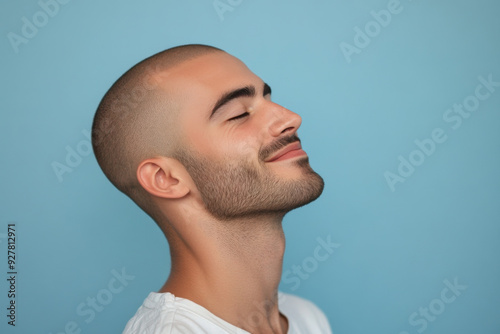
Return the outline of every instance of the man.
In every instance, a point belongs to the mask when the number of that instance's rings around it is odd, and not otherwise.
[[[301,122],[300,116],[271,101],[271,88],[237,59],[218,48],[202,45],[185,45],[163,51],[135,65],[113,84],[102,100],[95,115],[92,132],[94,152],[103,172],[116,187],[127,195],[155,220],[164,233],[169,243],[171,256],[171,274],[159,292],[152,292],[126,326],[125,333],[331,333],[327,318],[314,304],[295,296],[278,293],[285,243],[281,220],[287,212],[315,200],[322,193],[324,182],[312,169],[296,135]]]

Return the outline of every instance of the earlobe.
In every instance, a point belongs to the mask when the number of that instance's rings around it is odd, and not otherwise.
[[[154,196],[164,198],[180,198],[189,193],[189,189],[183,181],[176,169],[177,165],[168,158],[159,157],[145,160],[140,163],[137,169],[137,178],[142,187],[149,193]]]

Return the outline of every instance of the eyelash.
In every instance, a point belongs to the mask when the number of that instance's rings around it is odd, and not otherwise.
[[[246,117],[246,116],[251,115],[247,112],[245,112],[239,115],[229,119],[228,121],[231,121]]]

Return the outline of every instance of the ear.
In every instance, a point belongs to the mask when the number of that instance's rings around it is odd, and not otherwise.
[[[190,192],[189,188],[183,177],[183,173],[184,167],[179,162],[174,159],[163,157],[158,157],[156,158],[152,158],[142,161],[137,168],[137,177],[138,181],[145,190],[152,195],[157,197],[174,199],[183,197]]]

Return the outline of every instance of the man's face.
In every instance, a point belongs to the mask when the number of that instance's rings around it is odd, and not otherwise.
[[[186,167],[199,191],[208,211],[215,217],[223,220],[277,213],[282,214],[314,200],[321,194],[324,184],[322,178],[309,167],[308,157],[301,148],[296,132],[302,122],[300,116],[272,102],[269,87],[236,58],[223,52],[215,52],[182,63],[167,73],[169,77],[166,89],[179,104],[178,123],[183,148],[175,157]]]

